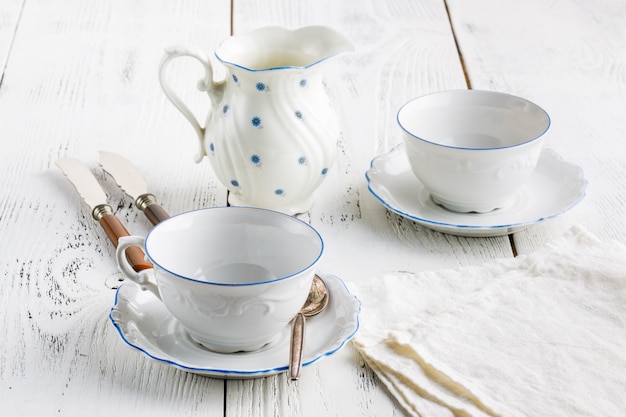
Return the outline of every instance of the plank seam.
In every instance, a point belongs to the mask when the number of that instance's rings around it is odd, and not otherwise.
[[[509,243],[511,247],[513,255],[513,257],[517,257],[518,254],[517,251],[515,243],[514,234],[510,234],[508,235],[509,239]]]
[[[26,0],[24,0],[21,5],[20,9],[14,30],[13,35],[10,42],[2,72],[0,75],[0,87],[2,86],[4,78],[8,64],[14,44],[19,26],[22,18],[25,5]]]
[[[468,72],[466,67],[460,47],[458,42],[457,37],[452,20],[450,11],[446,0],[444,0],[444,4],[449,23],[451,31],[454,41],[455,45],[462,69],[467,87],[468,89],[472,89],[472,87]]]

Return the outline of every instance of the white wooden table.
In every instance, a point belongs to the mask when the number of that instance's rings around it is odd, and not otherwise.
[[[326,82],[338,86],[335,100],[345,127],[334,171],[318,192],[315,207],[303,217],[321,232],[327,247],[320,268],[350,282],[398,271],[418,271],[477,264],[532,251],[578,223],[601,238],[623,240],[626,235],[626,123],[626,3],[617,1],[409,0],[316,1],[188,0],[2,0],[0,7],[0,407],[1,416],[259,416],[385,416],[404,414],[351,346],[304,369],[300,382],[289,382],[284,374],[252,380],[220,380],[193,375],[151,360],[123,344],[108,318],[118,278],[113,246],[53,162],[61,155],[84,160],[101,181],[117,214],[133,234],[145,234],[150,224],[97,165],[97,151],[103,149],[125,154],[144,172],[150,187],[170,213],[226,204],[226,193],[206,162],[194,165],[195,133],[162,93],[156,72],[165,46],[178,43],[196,45],[209,52],[225,37],[271,24],[294,28],[311,24],[331,25],[355,42],[357,52],[341,57]],[[527,98],[543,106],[553,118],[546,145],[583,168],[590,183],[585,200],[570,212],[510,236],[491,238],[465,238],[437,233],[387,211],[368,191],[364,174],[372,158],[387,151],[402,140],[394,117],[399,106],[412,97],[435,91],[468,88],[503,91]],[[209,101],[189,87],[184,97],[200,115],[206,113]],[[187,87],[201,72],[192,62],[173,69]]]

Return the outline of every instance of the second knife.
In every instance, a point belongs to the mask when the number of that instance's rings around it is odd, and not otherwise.
[[[107,203],[107,199],[106,195],[97,181],[89,169],[78,160],[73,158],[61,158],[56,160],[56,164],[60,168],[76,189],[86,204],[90,207],[93,218],[98,221],[113,244],[117,248],[118,238],[130,235],[124,226],[114,214],[111,206]],[[126,256],[134,270],[138,271],[154,267],[146,261],[143,251],[137,247],[133,247],[126,250]]]
[[[99,151],[100,159],[100,164],[106,172],[110,174],[118,185],[134,200],[136,206],[143,211],[150,222],[155,225],[170,217],[168,213],[158,204],[155,196],[148,192],[147,184],[143,176],[135,166],[127,159],[122,156],[115,153],[104,151]]]

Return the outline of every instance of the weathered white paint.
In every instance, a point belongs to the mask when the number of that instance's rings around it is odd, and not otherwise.
[[[135,415],[242,416],[387,416],[404,414],[350,346],[304,370],[300,382],[293,384],[283,375],[248,381],[223,381],[191,375],[154,362],[126,347],[107,320],[119,274],[113,260],[113,247],[53,162],[59,156],[74,156],[86,162],[101,181],[118,215],[132,233],[144,234],[151,226],[97,165],[97,150],[106,149],[124,154],[143,171],[150,186],[169,213],[226,204],[226,194],[206,162],[193,164],[195,133],[164,96],[158,84],[157,70],[164,46],[178,43],[193,44],[209,52],[232,31],[230,0],[149,1],[7,0],[0,5],[0,65],[4,70],[0,92],[0,324],[0,415],[127,416]],[[608,0],[576,1],[427,0],[349,1],[270,1],[235,0],[233,5],[232,30],[239,34],[270,23],[293,28],[311,24],[332,25],[353,40],[358,51],[340,58],[326,82],[344,126],[337,162],[317,194],[315,207],[303,216],[323,234],[327,248],[320,268],[351,282],[388,272],[428,270],[474,264],[513,255],[508,238],[463,238],[436,233],[386,211],[368,192],[364,175],[372,158],[401,142],[394,113],[410,97],[434,91],[467,87],[454,38],[455,34],[472,88],[497,90],[524,96],[547,108],[553,119],[549,146],[584,168],[591,185],[586,200],[568,214],[515,235],[516,249],[523,254],[563,233],[571,224],[580,223],[599,236],[623,239],[626,165],[623,151],[626,59],[625,6]],[[199,115],[208,110],[207,98],[193,89],[201,71],[193,61],[171,68],[176,87]],[[446,11],[452,15],[453,32]]]
[[[148,224],[97,165],[97,150],[107,149],[124,154],[136,162],[163,203],[172,212],[213,205],[225,199],[207,167],[192,164],[193,142],[186,140],[187,126],[173,111],[158,86],[157,68],[166,44],[180,42],[213,43],[230,33],[230,2],[208,4],[200,1],[157,2],[25,1],[0,89],[0,124],[2,181],[0,199],[1,226],[0,267],[2,278],[0,326],[4,334],[0,343],[0,414],[4,416],[57,415],[223,415],[224,381],[197,377],[151,361],[124,345],[107,319],[119,273],[112,261],[113,247],[53,162],[58,156],[75,156],[89,165],[101,180],[118,215],[131,232],[145,234]],[[178,75],[195,81],[197,68],[178,68]],[[205,24],[207,16],[214,16],[212,25]],[[1,14],[10,11],[2,1]]]

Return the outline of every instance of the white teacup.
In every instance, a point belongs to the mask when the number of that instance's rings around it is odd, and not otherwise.
[[[549,116],[543,109],[528,100],[503,93],[475,90],[453,90],[426,95],[409,101],[398,111],[397,120],[404,133],[404,142],[411,169],[429,192],[434,201],[453,211],[462,212],[488,212],[505,206],[508,202],[533,173],[542,149],[544,136],[550,125]]]
[[[269,210],[245,207],[223,207],[192,211],[175,216],[157,225],[146,237],[132,236],[120,239],[116,254],[120,270],[130,279],[159,297],[171,313],[185,327],[192,339],[211,350],[225,353],[256,350],[273,341],[296,315],[306,300],[315,272],[315,267],[323,252],[323,240],[317,231],[308,224],[288,215]],[[124,254],[125,249],[131,246],[142,246],[154,268],[137,273],[131,268]]]

